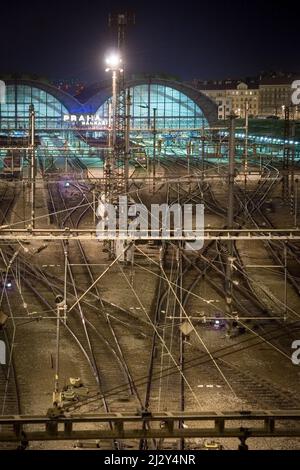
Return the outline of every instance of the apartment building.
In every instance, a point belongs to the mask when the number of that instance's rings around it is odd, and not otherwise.
[[[248,115],[254,117],[258,116],[262,117],[273,116],[284,118],[285,108],[291,104],[292,86],[292,82],[298,78],[294,75],[290,74],[271,74],[243,80],[234,80],[230,79],[224,80],[207,81],[193,80],[192,85],[218,103],[218,115],[219,119],[225,119],[232,113],[242,118],[245,116],[246,105],[248,108]],[[300,119],[300,106],[294,106],[292,109],[293,118]]]
[[[258,85],[255,83],[247,83],[242,81],[227,79],[229,80],[211,81],[201,81],[197,80],[192,83],[197,89],[217,102],[219,107],[218,114],[219,119],[223,119],[228,117],[232,113],[236,114],[237,116],[244,117],[245,115],[246,106],[248,106],[248,114],[254,116],[258,114],[259,110],[259,94]]]

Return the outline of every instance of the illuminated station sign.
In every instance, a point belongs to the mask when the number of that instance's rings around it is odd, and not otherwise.
[[[103,118],[102,118],[96,114],[64,114],[63,117],[63,122],[67,124],[70,124],[77,127],[108,128],[108,120]]]

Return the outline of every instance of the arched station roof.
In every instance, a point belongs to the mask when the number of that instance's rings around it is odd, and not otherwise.
[[[126,87],[129,88],[141,85],[148,85],[149,83],[152,85],[161,85],[172,88],[184,94],[197,104],[202,111],[210,126],[215,124],[217,120],[217,106],[215,102],[205,95],[192,87],[177,81],[164,79],[154,78],[156,79],[140,79],[130,80],[126,82]],[[103,86],[103,84],[98,86],[92,85],[90,91],[91,91],[91,95],[83,105],[86,113],[95,113],[99,108],[102,105],[111,97],[112,93],[111,85],[107,81],[107,84]],[[85,93],[86,98],[89,93]]]
[[[20,78],[22,79],[8,79],[4,81],[7,86],[12,85],[23,85],[42,90],[49,94],[53,96],[65,106],[70,113],[76,113],[85,112],[82,104],[76,98],[52,85],[42,81],[31,79],[26,79]]]
[[[31,87],[40,89],[50,94],[60,101],[70,113],[94,113],[112,96],[112,90],[109,79],[105,83],[93,85],[87,89],[78,97],[74,97],[52,85],[46,82],[27,78],[13,79],[10,78],[5,81],[6,85],[26,85]],[[215,102],[205,95],[194,88],[190,86],[174,80],[159,78],[131,79],[126,82],[126,87],[135,87],[141,85],[156,84],[172,88],[184,94],[198,105],[210,125],[214,125],[217,120],[217,106]]]

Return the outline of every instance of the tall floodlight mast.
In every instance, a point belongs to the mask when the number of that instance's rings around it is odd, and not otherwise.
[[[128,189],[129,166],[130,150],[129,140],[130,126],[130,98],[129,89],[126,94],[124,77],[125,37],[126,28],[131,24],[135,24],[135,20],[134,16],[127,13],[109,14],[109,26],[117,29],[118,38],[116,51],[107,57],[106,62],[107,67],[106,71],[112,71],[112,96],[110,118],[109,120],[112,124],[109,136],[109,147],[105,160],[104,172],[105,186],[105,198],[109,203],[116,204],[119,195],[123,195],[127,193]],[[118,245],[114,242],[108,241],[110,256],[115,257],[118,251]]]
[[[119,74],[124,72],[121,66],[122,62],[122,59],[119,52],[113,52],[105,60],[107,67],[106,72],[112,72],[112,90],[111,113],[112,122],[111,139],[111,148],[109,148],[105,159],[104,171],[105,183],[105,193],[106,201],[111,203],[115,202],[117,195],[119,192],[119,171],[122,161],[120,152],[119,152],[121,145],[119,132],[117,132],[116,120],[118,95],[118,84]]]
[[[135,15],[126,12],[125,13],[109,14],[109,26],[117,30],[117,52],[110,57],[110,63],[107,64],[113,72],[113,86],[112,109],[112,156],[111,160],[113,169],[110,175],[113,180],[113,193],[112,198],[115,199],[116,195],[126,193],[128,189],[128,171],[130,148],[129,149],[130,101],[130,97],[128,91],[126,94],[124,75],[124,57],[126,56],[125,47],[125,34],[128,26],[135,23]]]

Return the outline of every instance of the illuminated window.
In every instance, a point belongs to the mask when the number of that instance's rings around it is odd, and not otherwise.
[[[189,129],[200,128],[207,125],[207,121],[202,111],[196,103],[183,93],[173,88],[164,85],[154,84],[137,85],[130,89],[131,101],[131,108],[130,112],[131,118],[131,129],[151,130],[153,126],[154,112],[154,107],[156,110],[156,125],[157,129]],[[108,119],[108,100],[98,109],[97,113],[101,118]]]
[[[29,108],[30,104],[34,105],[36,117],[36,129],[49,128],[60,128],[62,124],[61,115],[68,112],[67,110],[55,97],[41,89],[25,85],[7,85],[6,103],[1,105],[0,106],[0,129],[27,129],[29,122]]]

